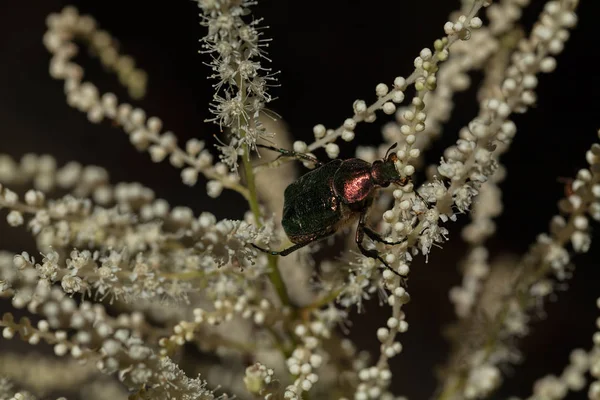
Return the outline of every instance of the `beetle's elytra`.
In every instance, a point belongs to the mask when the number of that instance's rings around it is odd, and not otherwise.
[[[362,245],[365,234],[374,241],[392,245],[403,243],[401,242],[388,242],[366,225],[366,214],[373,201],[377,189],[394,184],[404,187],[411,179],[400,175],[393,164],[397,161],[396,153],[392,151],[396,145],[390,148],[383,159],[372,163],[356,158],[343,160],[337,159],[324,163],[309,155],[264,145],[257,145],[277,152],[284,156],[315,162],[316,168],[303,175],[287,187],[284,193],[284,203],[282,225],[293,246],[280,251],[272,251],[253,245],[257,249],[270,254],[285,256],[311,243],[330,236],[343,226],[358,219],[355,241],[362,254],[380,261],[389,269],[398,275],[375,249],[367,249]]]

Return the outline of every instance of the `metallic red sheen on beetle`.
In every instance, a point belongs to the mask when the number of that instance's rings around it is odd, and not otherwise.
[[[392,245],[399,244],[403,242],[388,242],[366,224],[366,214],[372,203],[378,189],[394,184],[403,186],[410,182],[410,178],[401,176],[394,165],[398,160],[396,153],[391,152],[397,145],[390,147],[384,158],[371,163],[357,158],[344,160],[338,159],[323,163],[311,155],[263,145],[258,146],[279,152],[283,156],[287,156],[314,163],[316,167],[289,185],[285,191],[282,225],[289,239],[295,245],[280,251],[272,251],[253,245],[255,248],[273,255],[285,256],[311,243],[332,235],[345,225],[359,219],[355,236],[356,244],[363,255],[378,260],[393,272],[397,274],[379,254],[377,250],[364,248],[363,242],[365,234],[374,241]]]

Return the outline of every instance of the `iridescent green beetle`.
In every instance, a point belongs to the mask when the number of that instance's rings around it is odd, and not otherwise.
[[[391,184],[403,186],[410,182],[410,178],[400,176],[395,167],[397,157],[395,152],[390,152],[396,147],[395,143],[387,152],[384,158],[371,163],[357,158],[343,160],[337,159],[324,163],[310,155],[264,145],[257,145],[277,152],[283,155],[314,163],[316,168],[305,174],[289,185],[284,192],[284,201],[282,225],[287,236],[294,245],[281,251],[267,250],[253,244],[255,248],[272,255],[285,256],[309,244],[332,235],[342,227],[358,219],[358,223],[355,236],[355,242],[363,255],[380,261],[389,269],[398,275],[380,255],[375,249],[367,249],[362,245],[365,233],[372,240],[390,245],[397,245],[404,241],[392,242],[386,241],[376,232],[366,225],[366,214],[373,201],[377,189],[387,187]]]

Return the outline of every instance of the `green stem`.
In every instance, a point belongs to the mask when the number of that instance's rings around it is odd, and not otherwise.
[[[256,188],[255,179],[251,164],[249,158],[249,149],[247,144],[243,144],[243,153],[242,159],[245,172],[246,180],[246,184],[249,191],[249,198],[248,200],[250,208],[255,218],[255,221],[258,226],[260,226],[260,218],[261,218]]]
[[[269,255],[268,258],[269,268],[270,266],[269,278],[271,282],[275,288],[281,301],[284,306],[290,306],[291,304],[288,294],[286,286],[282,278],[278,268],[277,261],[277,256]]]
[[[321,298],[310,304],[302,308],[301,313],[307,313],[320,308],[336,300],[337,298],[342,292],[344,288],[340,287],[332,291]]]
[[[259,227],[261,226],[260,218],[261,218],[256,188],[254,172],[249,157],[249,149],[247,144],[243,144],[244,153],[242,156],[242,160],[246,178],[246,182],[249,193],[248,203],[254,216],[256,225]],[[277,256],[268,255],[269,273],[269,278],[275,289],[281,301],[284,306],[290,306],[290,301],[287,289],[278,268],[277,261]]]
[[[247,198],[250,209],[254,216],[256,226],[260,228],[262,226],[261,221],[261,217],[256,188],[254,171],[250,159],[250,149],[247,143],[243,143],[243,148],[242,161],[245,172],[246,184],[249,194]],[[290,306],[290,301],[287,289],[278,268],[276,256],[268,255],[269,274],[269,278],[277,293],[280,300],[284,306]],[[244,81],[238,77],[237,83],[242,97],[242,101],[245,102],[247,95],[244,86]],[[252,118],[248,118],[243,115],[240,120],[242,127],[251,127],[254,122]],[[239,133],[243,137],[246,133],[244,128],[242,128]]]
[[[246,178],[246,185],[249,192],[248,202],[255,219],[255,222],[258,227],[262,226],[260,219],[261,218],[256,188],[254,172],[250,161],[248,144],[243,144],[243,151],[242,160]],[[278,268],[278,261],[277,256],[268,255],[269,272],[268,276],[283,306],[289,307],[291,304],[286,286],[282,278]],[[291,356],[291,351],[286,348],[283,341],[272,327],[267,327],[277,347],[280,350],[285,360]],[[290,332],[290,337],[295,349],[297,343],[294,335]],[[296,378],[292,375],[291,379],[292,381]]]

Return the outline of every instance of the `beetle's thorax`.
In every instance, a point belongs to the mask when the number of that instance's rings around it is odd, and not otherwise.
[[[382,187],[386,187],[394,182],[398,182],[401,178],[395,167],[394,163],[390,160],[376,160],[372,165],[370,174],[373,181],[375,185]]]
[[[354,158],[345,160],[340,164],[331,181],[333,191],[339,198],[342,203],[355,207],[359,207],[368,197],[372,195],[374,185],[370,174],[371,164],[363,160]]]

